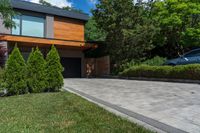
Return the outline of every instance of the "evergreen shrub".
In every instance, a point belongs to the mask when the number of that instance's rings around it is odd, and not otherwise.
[[[61,89],[64,83],[63,78],[62,71],[63,73],[63,68],[60,62],[60,57],[57,50],[54,45],[51,48],[51,49],[47,55],[46,62],[47,62],[46,64],[47,80],[47,91],[52,92],[60,91],[58,90]]]
[[[46,62],[44,58],[42,53],[41,52],[38,47],[36,49],[32,49],[32,51],[29,56],[27,63],[27,70],[28,70],[27,74],[28,82],[29,92],[32,93],[37,93],[44,92],[47,87],[46,72]]]
[[[17,95],[24,94],[28,92],[27,85],[27,69],[25,61],[20,52],[16,45],[15,46],[6,63],[5,68],[5,72],[3,77],[4,79],[4,87],[7,91],[7,95]]]

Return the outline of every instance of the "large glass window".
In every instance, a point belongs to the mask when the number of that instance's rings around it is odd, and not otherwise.
[[[14,21],[17,23],[19,23],[19,26],[15,28],[12,29],[12,34],[19,35],[29,36],[40,37],[44,37],[44,31],[45,23],[45,19],[41,17],[30,16],[26,15],[22,15],[19,17],[14,17],[13,20]]]
[[[15,16],[13,19],[14,23],[15,21],[16,26],[12,28],[12,34],[16,35],[20,35],[20,16]]]
[[[22,18],[22,35],[28,36],[43,37],[44,37],[44,18],[42,18],[30,16],[23,15]]]

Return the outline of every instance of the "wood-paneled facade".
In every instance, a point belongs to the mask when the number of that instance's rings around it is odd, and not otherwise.
[[[58,16],[54,17],[54,38],[56,39],[71,40],[80,41],[84,41],[84,28],[85,22],[77,20],[67,18],[57,17]]]

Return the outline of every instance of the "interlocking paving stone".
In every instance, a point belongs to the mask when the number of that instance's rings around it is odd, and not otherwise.
[[[165,82],[145,81],[126,80],[112,79],[65,79],[65,87],[70,87],[83,93],[93,97],[111,104],[117,107],[136,113],[140,114],[145,117],[170,126],[185,132],[198,133],[200,132],[200,85],[196,84],[172,83]]]

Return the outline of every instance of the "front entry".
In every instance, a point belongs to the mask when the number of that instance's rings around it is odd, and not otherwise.
[[[63,74],[64,78],[81,78],[81,58],[68,58],[62,57],[61,59],[61,63],[64,68],[64,70]]]

